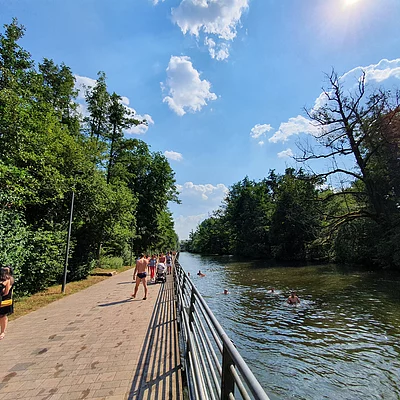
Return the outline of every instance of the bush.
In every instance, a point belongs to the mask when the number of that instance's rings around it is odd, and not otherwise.
[[[64,266],[65,238],[65,232],[57,230],[46,230],[40,229],[34,232],[30,232],[27,245],[28,253],[25,262],[20,268],[21,277],[16,288],[18,294],[31,294],[45,289],[49,286],[61,282],[63,276]]]
[[[102,257],[99,261],[99,268],[106,269],[118,269],[122,268],[123,264],[123,259],[120,257],[112,257],[104,256],[106,257]]]
[[[25,262],[28,255],[27,245],[28,235],[24,218],[21,212],[5,207],[0,207],[0,265],[8,265],[13,267],[15,278],[19,279],[21,273],[21,269]]]

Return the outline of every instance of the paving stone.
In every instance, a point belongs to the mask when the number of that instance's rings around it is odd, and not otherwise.
[[[179,359],[178,345],[171,338],[176,337],[175,306],[172,295],[173,283],[170,275],[166,285],[149,285],[149,295],[146,301],[140,300],[144,289],[140,287],[137,300],[129,298],[133,288],[131,281],[132,271],[126,271],[72,295],[68,296],[45,307],[10,322],[6,337],[0,344],[0,353],[7,349],[7,358],[2,359],[0,375],[0,399],[47,400],[101,399],[112,400],[121,400],[141,398],[182,399],[182,387],[179,367],[169,360],[171,354],[178,354],[174,359]],[[154,395],[158,386],[164,391],[160,397]],[[162,338],[157,344],[153,340]],[[175,384],[169,385],[171,378]],[[159,383],[165,380],[165,386]]]

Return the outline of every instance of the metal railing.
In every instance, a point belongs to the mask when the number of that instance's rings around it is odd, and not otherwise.
[[[179,337],[182,361],[187,383],[189,400],[225,400],[244,399],[269,400],[269,398],[235,347],[194,285],[177,260],[176,259],[174,276],[177,301],[177,306]],[[237,393],[235,398],[235,389]]]

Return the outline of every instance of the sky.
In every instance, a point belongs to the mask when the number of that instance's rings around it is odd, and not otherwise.
[[[148,121],[148,126],[139,126],[124,133],[128,137],[137,137],[149,144],[151,151],[164,153],[173,168],[182,204],[169,204],[180,239],[186,239],[190,231],[219,207],[229,188],[246,176],[257,181],[267,176],[271,169],[283,174],[287,167],[299,167],[292,157],[298,152],[297,142],[312,136],[315,131],[304,110],[314,108],[318,102],[328,74],[334,69],[352,89],[363,70],[368,85],[393,89],[400,86],[400,0],[67,0],[0,0],[0,25],[9,24],[14,16],[27,30],[21,44],[37,63],[47,57],[70,67],[76,78],[77,88],[94,84],[98,71],[105,71],[109,91],[121,95],[126,106]]]

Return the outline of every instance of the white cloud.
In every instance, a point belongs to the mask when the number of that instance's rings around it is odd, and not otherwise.
[[[277,143],[278,142],[286,142],[291,135],[297,135],[301,133],[310,134],[315,136],[321,133],[321,128],[317,127],[312,121],[300,115],[290,118],[288,122],[281,123],[279,128],[271,138],[269,138],[269,142]]]
[[[250,136],[253,138],[258,138],[268,132],[273,129],[270,124],[257,124],[251,129]]]
[[[365,84],[371,83],[382,84],[383,82],[389,87],[400,79],[400,58],[391,60],[383,59],[376,64],[372,64],[365,67],[359,66],[343,74],[339,79],[343,86],[344,95],[348,95],[357,88],[361,75],[365,72]],[[290,118],[288,122],[281,123],[278,131],[268,140],[271,142],[287,141],[290,136],[302,133],[310,134],[315,136],[322,133],[322,128],[317,126],[310,120],[299,115],[296,117]],[[327,102],[326,94],[322,92],[315,101],[313,110],[323,107]]]
[[[195,231],[197,227],[203,220],[207,218],[208,214],[206,213],[203,214],[186,216],[180,215],[174,220],[174,227],[176,232],[181,240],[187,239],[189,236],[189,234],[192,230]]]
[[[178,161],[182,161],[183,159],[183,157],[181,153],[172,151],[165,151],[164,154],[167,159]]]
[[[218,184],[215,186],[211,184],[194,184],[191,182],[187,182],[183,185],[178,185],[178,189],[182,196],[192,196],[199,197],[205,201],[211,199],[216,199],[220,202],[224,198],[228,191],[228,188],[223,184]]]
[[[121,103],[127,106],[128,106],[130,102],[129,98],[125,97],[126,96],[121,96]]]
[[[208,35],[213,35],[220,43],[217,51],[214,39],[206,38],[206,45],[208,46],[211,57],[220,60],[226,59],[229,55],[229,46],[227,41],[231,41],[237,36],[237,29],[243,12],[248,9],[249,0],[182,0],[178,7],[172,9],[172,21],[179,26],[183,34],[190,33],[198,38],[201,32]]]
[[[75,88],[78,92],[77,101],[78,99],[78,110],[84,117],[89,115],[89,114],[85,100],[85,91],[95,86],[97,81],[92,78],[76,75],[74,75],[75,79]],[[121,102],[126,108],[128,110],[133,113],[135,118],[139,120],[146,120],[148,125],[137,125],[123,131],[127,134],[135,134],[140,135],[146,133],[148,130],[149,126],[154,124],[154,121],[149,114],[139,115],[134,108],[129,107],[130,102],[129,98],[125,96],[121,96]]]
[[[233,40],[236,36],[236,28],[240,20],[242,14],[248,7],[248,0],[182,0],[180,4],[177,8],[172,9],[172,19],[180,28],[185,35],[188,32],[198,37],[200,31],[210,34],[214,34],[223,39],[228,40]]]
[[[263,146],[265,144],[264,141],[262,141],[262,140],[257,143],[261,146]]]
[[[340,79],[345,80],[348,78],[354,78],[358,79],[361,75],[364,70],[366,74],[366,82],[370,81],[374,81],[379,83],[392,77],[400,80],[400,58],[392,60],[383,59],[376,64],[372,64],[366,67],[357,67],[344,74]]]
[[[365,75],[365,83],[375,83],[380,84],[385,81],[400,79],[400,58],[391,60],[383,59],[376,64],[372,64],[365,67],[360,66],[356,67],[339,77],[340,82],[342,83],[346,94],[347,95],[355,89],[357,88],[360,78],[364,71]],[[324,92],[315,100],[314,110],[323,106],[328,102]]]
[[[156,5],[160,2],[164,2],[164,0],[154,0],[152,1],[154,6],[155,5]]]
[[[195,184],[192,182],[187,182],[182,185],[177,185],[177,188],[180,193],[179,196],[182,202],[179,206],[171,205],[172,209],[176,208],[174,215],[179,215],[179,217],[175,218],[175,229],[181,239],[187,238],[191,230],[196,230],[199,223],[210,215],[221,206],[221,203],[228,193],[228,188],[223,184],[211,185],[213,184]]]
[[[76,75],[74,75],[75,81],[75,88],[78,92],[78,100],[82,99],[83,101],[85,98],[85,90],[89,88],[95,86],[96,82],[98,82],[94,79],[87,77]]]
[[[217,96],[210,91],[211,85],[209,81],[200,79],[200,74],[193,66],[189,57],[183,56],[171,56],[167,70],[167,80],[165,84],[161,84],[163,90],[168,90],[168,96],[163,98],[163,102],[166,102],[173,111],[181,117],[188,111],[195,112],[201,110],[203,106],[207,105],[207,101],[216,100]]]
[[[148,125],[142,124],[130,127],[129,129],[125,129],[124,132],[127,134],[141,135],[146,133],[148,130],[149,126],[154,125],[154,121],[150,115],[148,114],[141,115],[136,113],[136,112],[133,108],[127,107],[131,112],[134,112],[134,115],[135,119],[140,120],[146,120]]]
[[[285,150],[280,152],[277,154],[278,158],[286,158],[293,157],[294,154],[293,153],[291,149],[289,148]]]
[[[209,51],[211,58],[216,59],[219,61],[227,59],[229,56],[229,50],[230,46],[228,43],[224,42],[220,43],[217,45],[213,39],[208,37],[206,37],[204,43],[204,44],[208,46]]]

